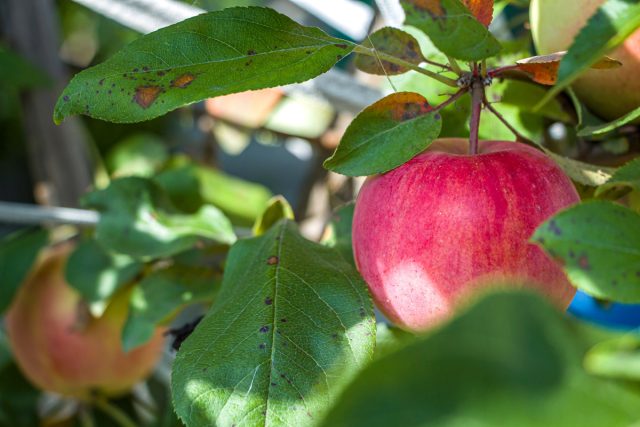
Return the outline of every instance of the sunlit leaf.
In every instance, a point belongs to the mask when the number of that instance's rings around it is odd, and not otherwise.
[[[182,345],[175,361],[171,378],[175,410],[189,427],[217,426],[221,427],[269,425],[302,427],[317,424],[351,378],[371,360],[375,341],[375,324],[372,305],[365,284],[353,267],[344,261],[334,250],[309,241],[300,236],[293,222],[284,219],[261,236],[238,241],[230,251],[222,287],[211,310]]]
[[[428,35],[437,48],[446,54],[457,59],[469,61],[477,61],[497,54],[501,48],[499,43],[483,24],[479,22],[466,6],[459,0],[400,0],[406,14],[405,23],[418,28]]]
[[[538,83],[546,85],[552,85],[556,83],[558,77],[558,73],[561,61],[567,51],[553,53],[548,55],[535,56],[516,61],[518,69],[529,74],[532,80]],[[591,65],[591,68],[598,69],[613,69],[622,66],[621,62],[606,56],[604,56]]]
[[[442,122],[440,114],[434,110],[425,98],[418,94],[407,92],[400,92],[389,95],[366,108],[354,119],[347,129],[338,147],[331,157],[324,162],[324,167],[340,174],[351,176],[372,175],[385,172],[401,165],[427,148],[440,133]]]
[[[620,188],[628,188],[636,191],[640,191],[640,158],[636,158],[616,170],[609,180],[597,188],[595,194],[596,196],[600,196],[613,189]]]
[[[257,236],[263,234],[280,220],[283,219],[287,219],[294,220],[294,213],[292,208],[286,199],[282,196],[276,196],[270,200],[267,207],[260,217],[257,220],[253,227],[253,234]]]
[[[137,122],[154,118],[177,108],[209,97],[300,82],[310,79],[325,72],[354,48],[351,42],[329,36],[318,28],[304,27],[287,17],[268,8],[250,7],[236,7],[199,15],[141,37],[104,62],[77,74],[61,95],[55,107],[54,118],[57,124],[69,115],[84,114],[95,118],[116,122]]]
[[[541,245],[550,256],[561,262],[572,284],[590,295],[604,299],[630,303],[640,303],[640,215],[633,211],[615,203],[600,201],[592,201],[577,205],[559,213],[539,226],[532,237],[532,241]]]
[[[83,201],[86,206],[101,211],[101,218],[96,228],[96,238],[101,245],[109,250],[126,254],[138,258],[153,258],[171,255],[193,247],[198,241],[210,240],[220,243],[231,244],[236,240],[230,221],[216,208],[210,205],[205,205],[192,214],[184,214],[177,212],[161,189],[152,181],[137,177],[129,177],[112,181],[106,189],[87,194]]]

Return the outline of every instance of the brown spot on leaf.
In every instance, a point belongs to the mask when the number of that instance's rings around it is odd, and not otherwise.
[[[563,235],[562,234],[562,230],[560,229],[554,219],[549,222],[548,228],[550,232],[557,236]]]
[[[63,101],[65,102],[68,102],[70,99],[68,95],[66,95],[63,97]]]
[[[586,270],[590,270],[590,262],[588,256],[585,254],[581,254],[579,258],[578,259],[578,265],[581,269]]]
[[[152,86],[147,85],[143,86],[137,87],[134,95],[133,100],[144,109],[149,108],[157,98],[163,90],[160,86]]]
[[[149,67],[145,66],[141,69],[146,72],[149,71]]]
[[[176,88],[180,88],[184,89],[185,88],[191,84],[195,78],[195,75],[194,75],[190,73],[186,73],[179,76],[173,80],[171,82],[171,86]]]
[[[445,16],[445,12],[442,7],[441,0],[409,0],[408,3],[412,4],[417,10],[425,11],[430,14],[434,18],[441,18]]]
[[[99,85],[102,86],[104,83],[105,79],[104,78],[99,81]]]
[[[256,51],[252,49],[251,49],[247,51],[247,55],[251,56],[256,55]]]
[[[156,74],[161,77],[165,75],[166,73],[163,71],[158,71]]]
[[[347,49],[348,48],[347,44],[335,44],[335,48],[336,47],[343,49]]]
[[[267,264],[270,265],[275,265],[279,263],[279,258],[276,256],[270,256],[267,261]]]
[[[263,343],[262,343],[260,344],[259,345],[259,349],[265,349],[266,347],[267,346]]]
[[[262,333],[265,333],[269,331],[269,326],[267,325],[265,325],[263,326],[258,330]]]
[[[270,297],[266,297],[264,301],[265,305],[271,305],[273,302],[272,298]]]

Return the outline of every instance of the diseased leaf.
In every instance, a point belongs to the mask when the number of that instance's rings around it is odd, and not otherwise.
[[[106,189],[93,192],[86,195],[83,200],[85,206],[99,210],[102,215],[96,229],[96,239],[104,247],[109,250],[129,255],[135,258],[145,259],[169,256],[193,247],[198,241],[209,240],[225,244],[232,244],[236,238],[229,220],[216,208],[210,205],[204,205],[192,214],[184,214],[177,212],[164,193],[153,181],[138,177],[128,177],[112,181]]]
[[[129,282],[141,271],[143,265],[126,255],[106,252],[94,239],[87,239],[77,245],[67,260],[65,268],[65,278],[70,285],[76,289],[89,304],[93,316],[100,317],[106,308],[109,299],[116,291]]]
[[[607,0],[588,21],[575,38],[566,55],[561,62],[558,72],[558,78],[555,85],[540,104],[541,105],[556,95],[573,81],[583,72],[602,57],[620,44],[640,26],[640,3],[634,0]]]
[[[440,133],[442,122],[440,114],[434,111],[425,98],[419,94],[407,92],[399,92],[390,95],[365,108],[350,124],[335,152],[324,163],[325,168],[344,175],[355,176],[372,175],[388,171],[403,164],[427,148]]]
[[[582,368],[582,357],[589,345],[589,339],[583,331],[540,297],[526,294],[506,293],[489,295],[460,316],[429,335],[408,343],[398,350],[387,353],[370,364],[349,386],[321,425],[327,427],[435,426],[440,427],[483,426],[554,427],[578,426],[587,427],[630,426],[640,418],[640,397],[628,388],[588,375]]]
[[[436,47],[446,54],[457,59],[469,61],[477,61],[497,54],[501,48],[499,43],[483,24],[479,22],[466,6],[459,0],[400,0],[406,14],[405,23],[418,28],[428,35]]]
[[[17,290],[26,277],[36,259],[39,252],[48,242],[48,234],[46,230],[39,228],[30,228],[17,231],[3,238],[0,242],[0,314],[4,312],[11,303]]]
[[[345,55],[349,54],[355,45],[348,41],[331,37],[317,28],[303,27],[286,16],[267,8],[251,7],[236,7],[199,15],[141,37],[104,62],[76,75],[59,98],[54,111],[54,119],[58,124],[69,115],[83,114],[99,119],[124,123],[148,120],[185,105],[215,96],[300,82],[310,79],[325,72]]]
[[[222,273],[207,267],[190,267],[179,265],[175,265],[165,269],[154,271],[143,279],[139,284],[135,286],[130,296],[129,313],[122,332],[122,343],[124,351],[130,351],[136,347],[144,344],[153,337],[157,326],[170,320],[183,307],[187,305],[202,302],[210,303],[218,291]]]
[[[609,180],[597,188],[595,194],[596,196],[600,196],[609,191],[615,188],[629,188],[636,191],[640,191],[640,158],[636,158],[616,170]]]
[[[599,298],[627,303],[640,303],[640,215],[629,209],[615,203],[600,201],[592,201],[577,205],[561,212],[539,226],[530,240],[544,247],[549,255],[561,262],[572,284],[590,295]]]
[[[463,2],[476,18],[480,22],[486,27],[488,28],[492,21],[493,17],[493,0],[463,0]]]
[[[371,360],[375,341],[375,323],[373,309],[366,286],[355,269],[343,260],[334,250],[302,238],[291,220],[282,220],[261,236],[238,241],[230,251],[221,291],[210,311],[181,346],[173,367],[172,387],[175,410],[188,427],[219,426],[309,426],[319,423],[325,412],[336,400],[344,387],[359,370]]]
[[[639,118],[640,118],[640,106],[621,117],[613,121],[601,125],[593,126],[587,126],[581,129],[576,135],[584,137],[591,136],[597,136],[605,134],[630,123]]]
[[[559,69],[562,58],[566,55],[566,51],[546,55],[536,56],[516,61],[518,69],[530,75],[531,79],[536,82],[545,85],[552,85],[556,83]],[[611,69],[620,67],[623,63],[606,56],[604,56],[591,65],[591,68],[598,69]]]
[[[294,220],[294,213],[292,208],[288,202],[283,196],[279,195],[270,200],[267,207],[260,217],[257,220],[253,227],[253,234],[257,236],[264,234],[267,230],[277,223],[280,219],[287,219]]]
[[[411,35],[399,29],[391,27],[385,27],[372,34],[361,44],[368,48],[373,48],[375,52],[379,52],[396,57],[417,66],[425,60],[420,48],[418,41]],[[354,62],[359,69],[370,74],[385,75],[395,75],[405,73],[411,69],[406,67],[380,59],[378,56],[371,56],[357,53]]]

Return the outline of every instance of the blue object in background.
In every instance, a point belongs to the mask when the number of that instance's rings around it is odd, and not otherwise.
[[[580,319],[611,328],[627,330],[640,327],[640,304],[628,304],[603,302],[599,301],[579,290],[568,309],[568,312]]]

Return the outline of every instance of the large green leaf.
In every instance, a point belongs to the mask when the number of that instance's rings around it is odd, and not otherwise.
[[[351,176],[372,175],[388,171],[403,164],[427,148],[440,133],[442,122],[440,114],[432,108],[424,97],[416,93],[400,92],[390,95],[365,108],[350,124],[341,140],[340,144],[331,157],[324,162],[324,167],[340,174]]]
[[[607,0],[588,21],[575,38],[567,53],[561,61],[557,81],[554,87],[540,104],[540,106],[558,93],[603,56],[620,44],[640,26],[640,3],[636,0]]]
[[[101,245],[109,250],[126,254],[138,258],[154,258],[172,255],[192,247],[199,241],[208,240],[231,245],[235,240],[235,235],[230,222],[218,209],[210,205],[203,206],[193,214],[178,213],[168,200],[165,193],[152,181],[138,177],[128,177],[112,181],[106,189],[87,194],[83,201],[86,206],[98,209],[101,213],[101,218],[96,228],[96,238]]]
[[[561,212],[539,226],[532,237],[532,241],[538,243],[553,257],[560,261],[574,286],[595,297],[629,303],[640,303],[640,215],[629,209],[617,204],[601,201],[593,201],[577,205]]]
[[[494,295],[482,300],[461,316],[434,333],[376,360],[346,389],[337,405],[323,423],[326,427],[427,426],[449,427],[472,426],[564,427],[568,426],[601,427],[629,426],[640,418],[640,397],[612,383],[588,376],[581,367],[581,357],[589,344],[578,329],[540,297],[526,294],[508,293]]]
[[[130,307],[129,314],[122,333],[123,350],[128,351],[146,342],[153,337],[156,327],[176,314],[178,310],[186,305],[201,302],[211,302],[218,290],[221,274],[213,269],[202,267],[188,267],[180,265],[175,265],[168,268],[156,271],[147,276],[134,288],[130,298]]]
[[[83,114],[96,118],[116,122],[136,122],[151,119],[174,109],[206,98],[238,92],[300,82],[324,73],[340,59],[351,52],[354,46],[351,42],[331,37],[317,28],[303,27],[286,16],[267,8],[251,7],[237,7],[199,15],[141,37],[103,63],[79,73],[66,88],[55,106],[54,119],[59,123],[68,115]]]
[[[208,314],[182,345],[175,362],[172,377],[172,387],[176,412],[189,427],[212,426],[290,426],[303,427],[318,423],[327,409],[338,397],[341,390],[360,369],[371,360],[375,339],[375,324],[372,306],[364,283],[356,271],[333,250],[304,239],[290,220],[282,220],[261,236],[239,241],[231,248],[221,291]]]
[[[497,54],[501,48],[499,43],[483,24],[478,21],[467,7],[459,0],[400,0],[406,14],[405,24],[417,27],[430,37],[436,47],[446,54],[457,59],[468,61],[478,61]]]
[[[96,317],[100,317],[106,308],[108,300],[116,291],[129,282],[141,271],[143,265],[126,255],[107,252],[93,239],[88,239],[79,243],[67,260],[65,268],[65,277],[68,283],[77,290],[90,305],[91,311]]]
[[[0,244],[0,315],[10,305],[15,293],[27,275],[41,248],[47,244],[48,239],[48,235],[46,231],[40,228],[33,228],[18,231],[3,238]]]

